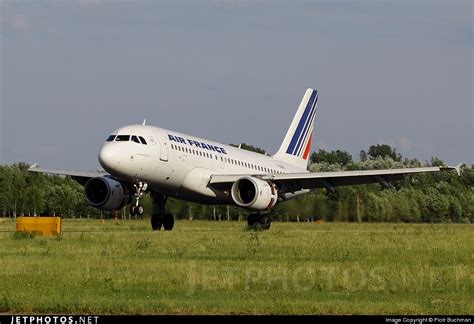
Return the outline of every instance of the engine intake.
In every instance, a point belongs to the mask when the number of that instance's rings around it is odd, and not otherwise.
[[[127,188],[120,182],[108,177],[96,177],[87,181],[85,185],[85,196],[88,203],[94,207],[105,210],[115,210],[119,209],[131,201],[131,197],[128,192]]]
[[[272,208],[277,202],[278,195],[275,185],[271,182],[252,177],[244,177],[237,180],[233,185],[231,189],[231,195],[234,202],[239,206],[253,210],[263,210]]]

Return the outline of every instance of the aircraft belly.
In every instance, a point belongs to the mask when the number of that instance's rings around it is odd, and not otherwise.
[[[203,168],[194,168],[187,174],[183,181],[179,192],[179,196],[189,200],[201,202],[206,203],[218,203],[218,201],[227,201],[230,196],[229,195],[210,186],[208,186],[211,175],[215,172],[211,170]]]

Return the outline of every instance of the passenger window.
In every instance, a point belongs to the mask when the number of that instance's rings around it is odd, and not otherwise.
[[[115,139],[115,141],[129,141],[130,139],[130,135],[118,135]]]
[[[110,141],[109,142],[114,140],[116,136],[117,135],[110,135],[106,140],[106,141]]]
[[[137,139],[137,135],[136,137],[135,135],[131,137],[131,140],[136,143],[141,144],[138,138]]]
[[[139,136],[139,140],[140,139],[142,144],[147,145],[147,143],[145,139],[141,136]]]

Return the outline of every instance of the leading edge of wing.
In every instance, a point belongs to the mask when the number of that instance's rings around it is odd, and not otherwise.
[[[68,176],[80,178],[92,178],[100,176],[108,175],[108,173],[104,172],[96,171],[98,172],[78,171],[61,170],[53,169],[47,169],[38,167],[37,164],[33,164],[28,170],[28,171],[33,172],[49,174]]]

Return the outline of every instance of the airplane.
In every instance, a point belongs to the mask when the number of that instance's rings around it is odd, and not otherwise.
[[[389,182],[403,179],[405,175],[427,172],[454,170],[460,175],[460,164],[455,167],[447,166],[376,170],[339,171],[335,172],[308,172],[307,167],[311,145],[319,94],[317,90],[309,88],[305,93],[281,145],[278,151],[272,156],[265,155],[166,129],[143,124],[125,126],[111,132],[99,152],[98,159],[105,172],[87,172],[44,169],[32,164],[28,171],[69,176],[84,186],[85,198],[91,206],[104,210],[117,210],[130,203],[131,215],[141,215],[145,212],[140,200],[147,189],[152,197],[153,207],[151,225],[153,230],[172,230],[174,226],[174,216],[164,211],[168,197],[206,204],[239,206],[251,211],[247,220],[249,226],[260,226],[264,229],[270,229],[271,221],[268,211],[277,204],[305,194],[319,188],[325,188],[332,193],[339,186],[379,183],[384,187],[390,187]]]

